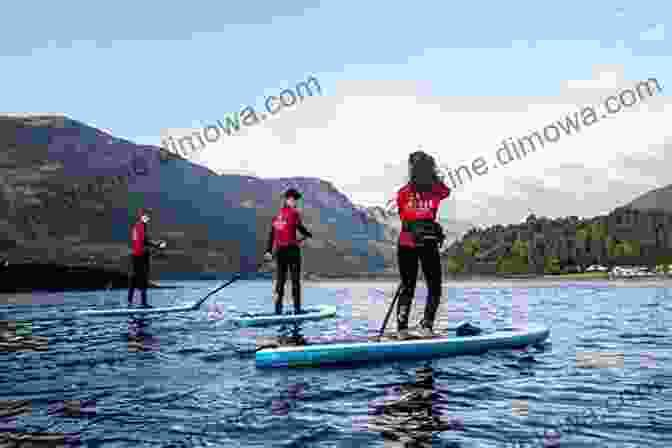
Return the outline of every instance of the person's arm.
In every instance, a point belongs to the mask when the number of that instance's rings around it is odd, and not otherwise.
[[[299,222],[299,223],[297,226],[297,230],[299,230],[302,235],[306,238],[312,238],[313,236],[311,232],[307,230],[303,223]]]
[[[300,213],[297,211],[295,215],[296,223],[296,229],[304,236],[304,240],[306,238],[312,238],[312,233],[304,226]]]
[[[405,221],[411,221],[415,220],[415,210],[410,208],[410,210],[406,208],[406,195],[402,192],[397,193],[397,205],[399,212],[399,216],[402,223]]]
[[[399,207],[398,199],[399,195],[399,191],[405,186],[404,185],[398,186],[395,191],[395,195],[388,200],[385,207],[385,211],[389,213],[399,213],[400,210]]]
[[[447,198],[450,196],[451,190],[444,182],[440,182],[434,185],[434,187],[435,194],[439,195],[439,200],[442,200]]]
[[[143,227],[143,232],[142,230],[143,238],[143,242],[145,246],[146,247],[150,247],[156,249],[161,249],[164,244],[164,242],[160,240],[156,240],[152,239],[146,231],[146,227],[144,225]]]
[[[156,249],[162,249],[164,245],[164,242],[161,240],[148,240],[147,244],[152,247]]]
[[[274,238],[274,228],[272,225],[269,233],[266,251],[267,253],[271,253],[273,248]]]
[[[135,248],[138,241],[143,241],[144,235],[139,232],[141,232],[138,225],[134,224],[131,228],[131,244],[133,248]]]

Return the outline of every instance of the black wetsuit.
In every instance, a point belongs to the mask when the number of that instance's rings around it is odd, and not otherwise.
[[[437,246],[430,246],[410,248],[402,246],[397,247],[398,263],[402,285],[402,290],[398,300],[398,329],[407,329],[411,305],[415,294],[419,264],[421,264],[423,272],[427,285],[427,301],[421,326],[432,328],[440,301],[442,289],[442,270],[439,250]]]
[[[132,255],[132,271],[129,288],[128,297],[128,302],[129,306],[132,304],[134,292],[136,288],[141,290],[142,305],[147,307],[147,291],[149,284],[150,257],[148,252],[143,255]]]

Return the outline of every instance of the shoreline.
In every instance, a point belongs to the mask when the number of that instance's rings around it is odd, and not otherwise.
[[[57,292],[92,291],[118,289],[128,289],[129,283],[129,275],[123,272],[92,266],[64,265],[52,263],[10,263],[0,267],[0,294],[28,294],[34,292]],[[176,289],[178,286],[159,286],[155,280],[149,282],[149,289]]]
[[[444,279],[442,283],[443,287],[491,287],[495,288],[502,287],[547,287],[589,284],[614,287],[638,287],[657,286],[672,287],[672,278],[664,277],[618,278],[614,279],[604,278],[552,278],[541,276],[530,278],[521,278],[489,277],[478,277],[451,279]],[[304,280],[302,284],[314,286],[331,286],[338,287],[346,283],[362,285],[368,284],[379,285],[398,284],[400,278],[379,278],[365,279],[353,277],[351,278]],[[418,280],[418,286],[424,285],[424,280]]]
[[[51,264],[47,263],[23,263],[0,266],[0,294],[29,294],[35,292],[51,293],[58,292],[92,291],[128,289],[130,276],[126,273],[101,267]],[[606,275],[584,276],[572,274],[567,276],[526,274],[522,275],[444,275],[442,283],[444,287],[540,287],[597,284],[601,286],[628,287],[657,286],[672,287],[672,276],[660,275],[656,276],[627,278],[623,277],[610,278]],[[349,275],[324,275],[311,273],[302,279],[303,284],[314,286],[330,286],[338,287],[344,284],[395,285],[399,283],[399,277],[397,273],[370,274],[364,273]],[[159,276],[150,282],[149,289],[179,289],[183,287],[178,285],[161,285],[162,282],[179,283],[185,280],[169,276]],[[252,275],[247,281],[269,280],[268,276]],[[193,273],[195,278],[205,274]],[[211,280],[220,280],[216,274]],[[418,280],[418,285],[424,284],[424,280]],[[34,285],[32,279],[39,279]],[[193,278],[196,281],[204,279]]]

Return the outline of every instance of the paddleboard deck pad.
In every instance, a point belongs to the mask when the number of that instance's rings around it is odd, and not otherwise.
[[[337,307],[329,305],[321,305],[315,308],[309,308],[305,309],[299,314],[280,314],[268,313],[252,314],[248,313],[231,319],[234,324],[241,327],[249,327],[275,325],[318,320],[335,317],[337,313]]]
[[[257,368],[288,367],[318,367],[328,365],[346,365],[364,362],[409,360],[473,354],[478,354],[494,349],[516,348],[541,343],[549,337],[550,331],[546,326],[529,324],[525,329],[504,328],[490,333],[483,333],[471,336],[457,336],[454,330],[430,337],[415,337],[405,340],[398,340],[395,332],[386,334],[379,339],[377,335],[358,337],[354,336],[338,339],[312,338],[282,337],[257,341],[256,364]]]
[[[115,315],[158,314],[176,312],[181,312],[194,311],[196,303],[192,303],[181,306],[169,307],[161,307],[157,308],[151,307],[143,308],[145,307],[114,309],[90,310],[77,311],[76,314],[82,316],[111,316]]]

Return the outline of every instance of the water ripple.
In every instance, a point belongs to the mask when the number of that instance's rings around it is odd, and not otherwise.
[[[72,446],[112,447],[363,446],[543,447],[558,439],[561,446],[669,448],[672,444],[672,372],[670,332],[672,311],[666,288],[611,287],[607,284],[573,284],[560,287],[526,287],[521,282],[520,287],[445,288],[436,327],[446,327],[466,318],[487,329],[528,321],[544,323],[551,328],[551,339],[541,346],[420,362],[377,363],[361,367],[332,369],[256,370],[253,355],[241,353],[260,338],[277,335],[278,328],[237,329],[228,322],[209,319],[206,307],[196,312],[139,319],[104,317],[93,319],[56,319],[80,309],[98,306],[100,295],[85,293],[45,294],[28,305],[0,305],[4,320],[30,322],[15,339],[1,341],[0,364],[0,442],[36,431],[69,440]],[[362,282],[304,289],[305,305],[336,304],[339,318],[302,325],[305,336],[342,337],[348,335],[364,336],[379,330],[396,286],[392,284]],[[226,316],[246,311],[272,312],[270,282],[238,282],[209,301]],[[168,289],[150,292],[154,306],[167,306],[196,300],[218,285],[212,282],[189,282],[177,297]],[[107,291],[103,306],[114,307],[125,300],[125,291]],[[419,288],[410,325],[421,319],[425,291]],[[387,327],[394,330],[394,316]]]

